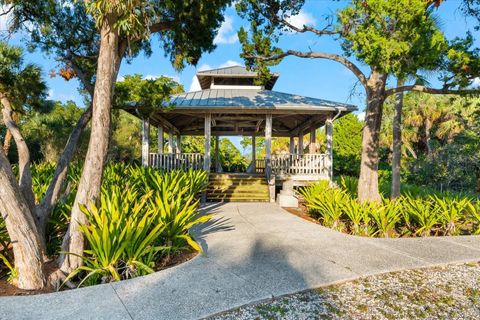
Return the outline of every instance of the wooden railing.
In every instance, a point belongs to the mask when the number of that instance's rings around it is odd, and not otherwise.
[[[199,170],[203,169],[204,158],[203,154],[199,153],[167,153],[163,154],[151,153],[149,160],[149,165],[156,168],[160,168],[168,171],[180,169],[186,170],[191,168],[195,170]]]
[[[326,154],[305,154],[301,155],[293,154],[283,154],[279,155],[272,155],[272,171],[276,176],[291,175],[305,175],[328,176],[328,170],[327,163],[328,159]],[[256,173],[265,173],[265,159],[256,159]]]

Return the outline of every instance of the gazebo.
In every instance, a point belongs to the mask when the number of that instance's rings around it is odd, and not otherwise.
[[[264,87],[254,84],[258,74],[240,66],[229,67],[197,72],[197,77],[202,90],[173,95],[170,102],[174,108],[158,108],[142,119],[142,165],[170,170],[184,168],[202,169],[211,172],[221,172],[219,160],[218,143],[220,136],[250,136],[252,140],[252,160],[247,172],[251,174],[262,174],[270,186],[270,198],[275,200],[275,186],[287,181],[298,185],[309,181],[323,179],[332,179],[332,148],[333,120],[355,110],[356,106],[326,100],[279,92],[272,90],[279,76],[273,73],[269,81]],[[183,154],[181,148],[181,136],[205,136],[205,154]],[[272,137],[286,137],[290,138],[289,153],[272,154],[271,147]],[[326,153],[320,153],[315,135],[316,130],[325,125],[326,135]],[[151,153],[149,133],[151,124],[158,128],[158,153]],[[260,136],[265,136],[265,158],[256,159],[255,139]],[[213,162],[211,154],[211,136],[217,140]],[[304,153],[304,136],[309,133],[308,153]],[[168,134],[168,152],[164,153],[164,134]],[[138,116],[133,107],[126,110]]]

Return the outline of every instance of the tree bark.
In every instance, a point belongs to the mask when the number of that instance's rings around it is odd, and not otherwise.
[[[104,22],[101,29],[101,35],[93,103],[92,126],[88,149],[75,201],[72,210],[70,225],[62,244],[62,250],[73,254],[62,255],[59,260],[61,271],[67,274],[71,272],[82,265],[82,260],[79,256],[83,255],[84,245],[84,237],[79,228],[79,224],[87,224],[87,220],[84,214],[79,210],[79,204],[87,205],[91,201],[95,202],[100,194],[103,170],[107,154],[110,130],[112,98],[114,86],[123,53],[119,48],[119,35],[113,27],[113,17],[107,17]]]
[[[43,253],[41,248],[41,244],[33,216],[22,194],[19,189],[14,175],[11,169],[10,164],[4,154],[0,151],[0,211],[5,222],[7,230],[12,242],[15,266],[18,273],[17,286],[22,289],[31,290],[37,290],[43,288],[45,284],[45,277],[43,271]]]
[[[6,132],[3,145],[3,151],[6,157],[7,156],[8,158],[8,154],[10,149],[12,139],[12,135],[10,131],[8,130],[6,130]]]
[[[377,202],[381,200],[378,188],[378,170],[379,158],[378,154],[379,140],[383,103],[385,98],[385,92],[386,76],[373,69],[368,81],[367,86],[367,103],[365,120],[365,124],[363,129],[361,162],[360,173],[358,188],[358,199],[361,203],[368,201]]]
[[[401,127],[401,123],[403,103],[403,92],[398,92],[395,97],[394,111],[393,126],[393,135],[392,158],[392,175],[391,198],[394,199],[400,197],[400,178],[401,156],[402,136]],[[397,87],[400,87],[404,85],[403,79],[397,79]]]
[[[36,207],[34,212],[37,221],[37,225],[42,238],[44,241],[45,234],[45,230],[48,219],[56,204],[60,196],[60,193],[64,185],[68,173],[68,169],[76,147],[81,136],[83,130],[90,120],[92,116],[92,107],[90,106],[82,115],[79,119],[74,129],[71,133],[64,149],[58,161],[54,176],[49,186],[41,203]]]
[[[10,102],[8,98],[4,93],[0,93],[0,102],[3,107],[2,112],[4,122],[8,130],[11,134],[17,146],[19,161],[19,186],[22,193],[31,212],[33,212],[35,204],[35,198],[32,187],[32,180],[30,168],[30,155],[28,147],[16,123],[13,118],[13,110]]]

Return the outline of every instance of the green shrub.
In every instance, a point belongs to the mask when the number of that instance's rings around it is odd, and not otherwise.
[[[104,173],[100,205],[91,204],[87,207],[80,207],[88,219],[89,225],[81,225],[81,230],[85,235],[88,246],[83,255],[84,265],[69,275],[69,279],[79,275],[82,284],[94,284],[100,282],[117,281],[153,272],[155,265],[164,256],[191,248],[197,251],[201,251],[200,247],[192,237],[189,230],[192,226],[208,221],[212,215],[202,215],[198,212],[199,202],[198,195],[207,187],[208,177],[207,172],[194,170],[165,172],[151,168],[117,163],[106,166]]]
[[[151,194],[140,195],[135,190],[123,189],[119,186],[111,185],[103,188],[99,207],[92,203],[87,207],[80,205],[81,209],[88,219],[89,224],[80,226],[88,244],[88,248],[82,257],[85,266],[80,267],[70,274],[68,280],[83,271],[87,273],[81,279],[80,285],[87,281],[91,283],[117,281],[152,272],[157,255],[164,247],[156,245],[165,226],[156,220],[154,212],[146,204]]]
[[[358,189],[358,178],[349,176],[340,176],[339,181],[339,186],[347,192],[350,196],[355,198],[357,197]]]
[[[381,237],[393,237],[397,235],[397,228],[401,221],[402,213],[401,215],[403,202],[399,200],[392,201],[385,198],[381,204],[374,204],[370,205],[370,213],[373,220],[375,224],[376,234]]]
[[[356,189],[358,185],[358,179],[342,175],[337,181],[338,187],[330,188],[328,182],[324,181],[315,183],[298,191],[303,195],[310,215],[318,220],[323,225],[338,230],[345,230],[354,235],[386,237],[407,236],[411,235],[418,236],[472,234],[480,234],[480,202],[478,198],[467,194],[434,191],[433,189],[406,185],[402,196],[395,200],[390,200],[384,197],[380,203],[368,203],[360,204],[356,199]]]

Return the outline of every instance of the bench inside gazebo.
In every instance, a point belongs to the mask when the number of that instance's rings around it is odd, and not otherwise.
[[[255,85],[256,73],[249,71],[243,66],[230,67],[198,72],[197,76],[202,90],[174,95],[171,99],[172,108],[158,108],[142,119],[142,163],[146,166],[151,166],[168,170],[193,168],[206,170],[211,173],[221,173],[219,158],[218,142],[220,136],[250,136],[252,140],[252,160],[246,172],[250,176],[261,175],[268,185],[270,202],[275,199],[275,186],[287,182],[291,185],[303,185],[313,180],[332,179],[333,172],[332,167],[333,163],[332,148],[333,120],[355,110],[355,106],[326,100],[272,91],[279,74],[273,74],[269,82],[264,86]],[[181,136],[205,136],[205,153],[181,153]],[[288,137],[290,142],[288,153],[272,154],[272,137]],[[326,153],[320,153],[316,139],[316,130],[324,125],[326,133]],[[150,139],[149,134],[151,125],[158,127],[158,153],[150,153]],[[265,157],[260,159],[256,158],[255,139],[261,136],[265,137]],[[309,133],[308,153],[304,153],[304,136]],[[168,152],[164,152],[164,133],[168,136]],[[211,141],[212,136],[216,139],[216,146],[212,158]],[[138,117],[134,107],[125,109]]]

